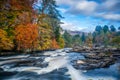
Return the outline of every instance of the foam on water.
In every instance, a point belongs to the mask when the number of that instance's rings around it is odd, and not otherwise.
[[[111,77],[104,77],[100,76],[100,77],[87,76],[83,74],[82,75],[83,71],[77,70],[70,64],[70,58],[67,54],[69,53],[63,52],[63,50],[58,50],[56,51],[49,51],[44,53],[44,55],[51,55],[48,57],[46,57],[44,61],[49,63],[47,67],[43,68],[35,67],[20,67],[10,68],[6,68],[5,72],[6,71],[19,71],[19,72],[23,71],[27,71],[36,72],[38,74],[45,74],[53,71],[54,70],[61,68],[62,68],[66,67],[68,70],[67,74],[69,74],[72,80],[116,80],[115,78]],[[19,80],[21,80],[21,78],[16,79]],[[0,64],[2,64],[1,61]]]
[[[32,72],[37,72],[39,74],[43,74],[48,73],[52,71],[60,68],[65,67],[65,66],[67,63],[66,57],[64,56],[59,56],[61,57],[49,58],[48,62],[49,60],[49,63],[48,67],[44,68],[40,70],[35,70]],[[46,59],[46,61],[47,61],[47,60]]]

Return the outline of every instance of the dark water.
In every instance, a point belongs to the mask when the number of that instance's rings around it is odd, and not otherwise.
[[[48,55],[55,54],[49,57],[47,57],[46,61],[48,61],[50,63],[48,67],[44,68],[34,67],[33,65],[32,67],[26,66],[28,67],[24,66],[10,67],[14,64],[5,64],[0,66],[0,67],[4,69],[4,71],[0,71],[0,80],[120,80],[120,64],[119,62],[114,64],[107,68],[103,68],[91,70],[85,71],[81,70],[77,70],[73,68],[69,62],[73,60],[80,59],[86,59],[81,54],[77,53],[66,53],[61,51],[63,50],[58,50],[60,51],[53,51],[44,53]],[[0,63],[1,65],[3,62],[1,59]],[[38,55],[37,57],[33,57],[35,58],[39,58]],[[8,58],[7,56],[6,60],[6,62]],[[56,57],[57,56],[59,55],[59,57]],[[52,58],[54,58],[55,56],[55,59]],[[53,59],[51,60],[48,59]],[[67,56],[67,60],[66,58]],[[0,58],[2,59],[4,58]],[[9,59],[8,61],[10,61]],[[22,57],[21,58],[22,60]],[[54,67],[55,66],[57,67]]]

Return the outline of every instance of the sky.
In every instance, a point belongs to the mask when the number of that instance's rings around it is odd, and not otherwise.
[[[65,24],[61,24],[61,27],[66,30],[79,31],[88,32],[92,32],[94,31],[96,26],[99,25],[103,26],[105,25],[109,25],[107,26],[114,25],[117,29],[120,25],[120,0],[56,0],[58,7],[59,5],[58,10],[59,10],[61,14],[64,18],[60,20]]]

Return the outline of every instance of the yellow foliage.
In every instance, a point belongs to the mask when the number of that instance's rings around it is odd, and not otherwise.
[[[0,50],[10,50],[14,47],[13,42],[10,40],[11,39],[7,37],[7,35],[6,31],[5,31],[1,29],[0,30]]]

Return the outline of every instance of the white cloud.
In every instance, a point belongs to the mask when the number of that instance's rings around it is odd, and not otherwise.
[[[78,26],[79,25],[75,25],[75,23],[65,22],[64,20],[64,24],[61,24],[61,27],[65,30],[77,31],[81,31],[87,28],[88,27],[80,27],[80,25]]]
[[[94,12],[96,9],[97,5],[98,4],[92,1],[87,1],[83,0],[85,1],[79,1],[77,2],[73,5],[71,7],[68,11],[68,12],[75,13],[75,12],[78,13],[90,14]]]
[[[107,0],[103,3],[103,7],[104,7],[108,9],[115,7],[118,3],[120,3],[120,0]],[[120,4],[119,4],[119,5],[120,5]]]
[[[80,14],[88,16],[97,17],[104,19],[118,21],[120,21],[120,0],[103,0],[102,3],[99,3],[94,0],[89,0],[91,1],[85,0],[56,0],[59,6],[60,5],[65,5],[70,6],[66,9],[65,7],[65,9],[61,9],[61,10],[64,14],[66,12],[68,14],[78,15]]]
[[[61,4],[68,5],[72,5],[73,4],[75,0],[56,0],[58,5],[63,5]]]
[[[105,19],[111,20],[120,21],[120,14],[107,13],[100,13],[96,14],[97,17],[101,17]]]

